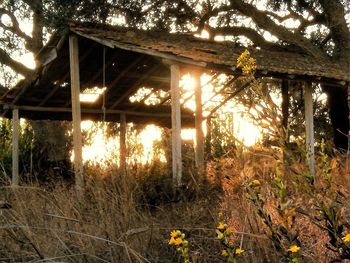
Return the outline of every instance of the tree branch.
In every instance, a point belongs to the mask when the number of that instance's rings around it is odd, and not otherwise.
[[[25,33],[20,29],[19,24],[14,14],[7,10],[3,8],[0,8],[0,18],[2,15],[6,15],[10,17],[12,25],[10,26],[6,25],[0,21],[0,27],[1,27],[5,30],[9,31],[14,34],[23,39],[27,42],[29,42],[32,40],[30,36]]]
[[[242,27],[222,27],[214,28],[207,25],[205,28],[209,33],[211,35],[213,35],[213,39],[216,35],[225,35],[240,36],[244,36],[251,40],[255,45],[266,48],[275,46],[274,44],[267,41],[266,41],[264,37],[263,37],[253,29],[252,28]]]
[[[33,76],[31,75],[35,72],[21,63],[16,61],[9,56],[4,50],[0,48],[0,63],[4,64],[8,66],[16,72],[22,75],[27,78],[28,77]]]
[[[332,1],[328,0],[319,0],[320,4],[324,10],[325,16],[327,20],[329,29],[331,30],[332,38],[335,44],[335,48],[338,53],[338,57],[346,61],[350,61],[350,31],[347,25],[345,18],[345,12],[344,7],[339,1],[333,0]]]
[[[322,58],[326,59],[326,55],[319,48],[315,46],[307,39],[298,33],[290,32],[286,27],[277,25],[271,18],[262,11],[258,10],[254,5],[248,4],[241,0],[230,0],[230,4],[232,8],[233,8],[242,14],[253,19],[254,22],[261,28],[268,31],[272,34],[276,36],[281,40],[299,47],[305,52],[315,57]]]

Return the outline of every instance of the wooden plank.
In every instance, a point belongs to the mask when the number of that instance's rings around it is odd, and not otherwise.
[[[171,91],[172,127],[172,160],[173,182],[174,186],[177,187],[181,186],[182,182],[182,165],[181,142],[181,122],[180,99],[180,89],[179,85],[180,77],[180,70],[179,65],[175,64],[170,65],[171,75]]]
[[[305,81],[304,86],[304,92],[305,114],[306,136],[306,142],[307,156],[310,174],[310,175],[313,179],[315,182],[315,160],[314,139],[314,129],[313,108],[312,87],[312,83],[306,83]]]
[[[53,97],[53,96],[61,87],[58,83],[47,95],[43,100],[42,99],[38,105],[39,106],[43,106],[49,99]],[[81,63],[89,56],[94,49],[96,45],[95,43],[93,46],[92,44],[89,48],[83,55],[80,59],[80,63]],[[63,76],[64,77],[60,80],[63,81],[69,76],[69,72],[68,72]]]
[[[9,109],[18,108],[19,110],[28,111],[46,112],[67,113],[71,113],[72,109],[68,108],[50,107],[27,106],[15,106],[7,104],[4,104],[0,103],[0,105],[4,105],[4,108]],[[143,112],[128,110],[106,110],[106,114],[118,115],[123,113],[128,115],[135,116],[153,117],[157,118],[162,117],[168,118],[166,117],[171,117],[171,113],[152,113],[152,111],[147,112]],[[98,109],[82,108],[80,113],[99,114],[103,114],[103,110],[102,109]],[[190,115],[186,114],[185,117],[190,117],[193,115]]]
[[[209,116],[206,120],[206,126],[207,130],[206,139],[205,143],[206,143],[205,147],[206,155],[206,160],[210,160],[212,159],[211,148],[211,143],[212,135],[211,137],[212,131],[212,125],[211,116]]]
[[[121,115],[120,113],[120,171],[123,176],[127,175],[126,174],[126,116],[123,112]]]
[[[159,64],[154,67],[150,68],[147,72],[145,72],[143,76],[136,81],[132,87],[127,90],[114,102],[110,108],[110,109],[114,109],[115,108],[124,100],[129,96],[130,96],[132,92],[136,91],[140,86],[144,80],[148,78],[150,74],[151,74],[158,70],[161,66],[160,64]]]
[[[289,107],[289,85],[289,81],[285,80],[282,80],[281,88],[282,96],[282,106],[281,104],[282,110],[282,124],[283,128],[287,131],[288,127]]]
[[[196,141],[195,150],[195,158],[197,171],[199,178],[204,179],[202,178],[205,172],[204,157],[204,137],[202,125],[203,123],[202,97],[201,74],[201,72],[197,71],[194,74],[194,79],[196,84],[195,87],[195,101],[196,105],[195,116]]]
[[[81,122],[81,116],[80,93],[80,83],[79,66],[78,43],[78,37],[72,34],[69,38],[70,67],[71,83],[72,110],[73,132],[73,140],[74,160],[75,180],[77,192],[81,194],[85,188],[84,185],[83,162],[82,153],[82,145]]]
[[[19,118],[19,113],[18,109],[13,109],[12,114],[13,114],[12,121],[13,132],[12,137],[12,185],[14,186],[18,186],[19,182],[19,125],[20,127]]]
[[[158,51],[147,48],[137,47],[135,45],[131,44],[123,43],[112,40],[106,40],[76,31],[73,29],[72,31],[84,37],[92,40],[104,45],[108,46],[112,48],[119,48],[121,49],[130,51],[144,54],[174,61],[181,63],[193,65],[201,67],[206,67],[208,63],[204,62],[196,61],[192,59],[179,56],[175,54],[160,52],[162,51]]]

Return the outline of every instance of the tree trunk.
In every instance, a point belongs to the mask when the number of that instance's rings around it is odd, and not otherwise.
[[[324,85],[322,86],[328,97],[328,104],[331,121],[334,133],[334,144],[337,149],[344,150],[348,150],[348,138],[347,136],[349,132],[349,108],[347,99],[348,97],[347,88],[340,86],[330,86]]]
[[[65,133],[66,129],[65,125],[59,121],[48,121],[31,121],[30,123],[33,127],[35,138],[37,145],[41,148],[43,153],[46,154],[46,159],[50,162],[60,162],[65,161],[69,159],[69,149]]]

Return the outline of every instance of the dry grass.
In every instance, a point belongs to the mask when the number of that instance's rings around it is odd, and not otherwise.
[[[221,247],[215,235],[215,228],[217,224],[217,213],[224,210],[226,221],[235,230],[234,241],[241,244],[246,251],[243,262],[283,262],[269,238],[269,231],[256,213],[256,209],[245,197],[244,183],[252,178],[262,180],[264,195],[271,200],[267,209],[277,223],[278,217],[274,216],[275,206],[270,185],[273,179],[276,163],[271,152],[260,149],[249,153],[244,153],[236,158],[224,159],[208,164],[208,174],[209,186],[198,189],[191,176],[187,180],[188,187],[174,193],[170,186],[171,182],[164,167],[163,172],[151,168],[143,172],[138,171],[136,176],[122,177],[112,170],[106,171],[93,169],[89,171],[90,175],[87,194],[82,198],[78,198],[72,186],[61,182],[50,188],[29,185],[17,188],[1,187],[0,192],[0,201],[10,203],[13,208],[0,210],[0,261],[9,262],[45,262],[51,260],[69,262],[181,262],[176,252],[167,243],[169,232],[174,229],[180,229],[185,232],[190,243],[190,253],[195,262],[225,262],[220,255]],[[306,262],[329,262],[334,256],[325,246],[329,237],[304,216],[296,215],[294,219],[299,231],[303,249],[302,254]],[[347,196],[349,180],[343,167],[339,165],[334,167],[334,185]],[[301,198],[295,202],[308,207],[307,200]],[[301,196],[296,188],[292,188],[292,196]],[[349,212],[348,207],[344,207],[344,213]]]

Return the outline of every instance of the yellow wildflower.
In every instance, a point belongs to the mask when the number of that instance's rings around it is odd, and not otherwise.
[[[176,238],[178,234],[176,230],[173,230],[170,235],[172,238]]]
[[[350,234],[348,234],[341,239],[345,242],[350,242]]]
[[[176,238],[175,241],[175,245],[179,246],[180,245],[182,244],[183,240],[180,238]]]
[[[217,228],[219,230],[225,230],[225,228],[226,228],[224,224],[220,223],[219,224]]]
[[[244,253],[245,250],[244,250],[240,248],[236,248],[235,253],[235,254],[239,255],[243,253]]]
[[[249,58],[249,63],[253,65],[255,65],[255,59],[253,58]]]
[[[223,239],[224,238],[224,234],[220,232],[219,234],[218,232],[218,237],[219,239]]]
[[[249,73],[251,69],[249,65],[245,65],[243,68],[243,73],[248,74]]]
[[[245,50],[241,55],[240,57],[243,59],[247,57],[249,55],[250,55],[249,51],[247,50]]]
[[[229,247],[233,247],[234,245],[235,244],[231,241],[229,241],[228,244]]]
[[[260,186],[261,184],[259,180],[256,179],[251,182],[253,186]]]
[[[287,250],[292,253],[297,253],[300,249],[300,247],[296,245],[294,245],[290,246],[291,247]]]
[[[229,255],[227,251],[228,250],[223,250],[221,254],[222,256],[227,257]]]
[[[175,243],[175,238],[173,237],[171,237],[168,243],[170,245],[174,245]]]
[[[227,232],[225,233],[229,235],[232,234],[233,231],[232,230],[230,227],[228,227],[225,232]]]

